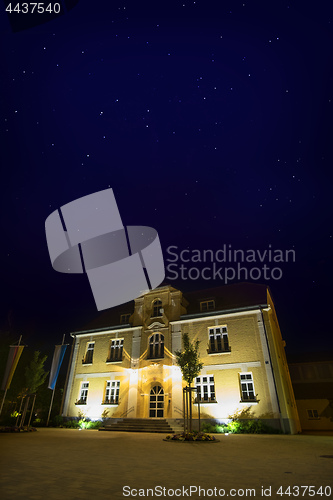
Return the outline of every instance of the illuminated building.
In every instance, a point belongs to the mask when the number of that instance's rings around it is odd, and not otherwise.
[[[185,293],[170,286],[163,286],[142,295],[133,302],[106,311],[84,330],[73,332],[74,346],[63,410],[63,416],[77,416],[80,411],[90,418],[101,418],[103,411],[110,419],[135,418],[164,418],[172,425],[181,420],[183,408],[182,389],[185,385],[173,352],[181,348],[182,333],[187,332],[192,340],[200,340],[200,359],[205,364],[199,376],[194,381],[201,398],[200,409],[201,419],[224,421],[236,411],[250,407],[256,418],[265,419],[266,423],[292,433],[300,431],[298,416],[282,340],[273,302],[267,286],[248,283],[240,283],[207,290]],[[194,419],[197,419],[197,402],[194,402]]]

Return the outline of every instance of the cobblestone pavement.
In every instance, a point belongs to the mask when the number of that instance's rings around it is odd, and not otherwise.
[[[124,498],[168,498],[172,497],[189,498],[220,498],[224,495],[237,498],[251,497],[292,498],[296,497],[320,499],[333,498],[333,436],[298,435],[294,436],[276,435],[219,435],[219,443],[180,443],[163,441],[164,435],[143,433],[101,432],[94,430],[85,430],[41,428],[37,432],[0,435],[0,499],[5,500],[13,499],[50,500],[98,500]],[[289,485],[291,494],[277,495],[280,486],[283,493]],[[302,486],[314,486],[306,491]]]

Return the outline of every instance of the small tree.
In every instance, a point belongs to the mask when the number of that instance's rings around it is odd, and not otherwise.
[[[179,350],[175,351],[176,360],[181,370],[183,378],[186,382],[190,389],[194,378],[198,376],[203,366],[203,362],[200,362],[199,355],[199,347],[200,341],[198,340],[191,344],[188,333],[183,333],[182,337],[183,345],[183,350]],[[192,430],[192,406],[191,389],[190,392],[190,433]]]
[[[49,372],[45,372],[44,368],[44,364],[47,358],[47,355],[40,357],[40,352],[35,350],[33,358],[30,363],[25,370],[25,374],[27,390],[28,395],[24,409],[21,421],[21,427],[24,423],[27,410],[29,404],[30,394],[34,394],[34,397],[32,407],[30,411],[30,416],[28,425],[29,427],[35,402],[37,389],[43,384]]]
[[[47,355],[40,357],[40,352],[35,350],[34,356],[29,365],[25,368],[25,373],[27,388],[29,393],[36,393],[37,389],[43,384],[48,374],[44,369],[44,364],[47,358]]]

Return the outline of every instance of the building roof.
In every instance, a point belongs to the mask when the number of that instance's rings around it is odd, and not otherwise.
[[[188,315],[200,313],[200,303],[204,301],[215,300],[215,311],[222,311],[243,308],[248,308],[260,305],[265,307],[267,304],[267,286],[265,285],[244,282],[217,287],[204,290],[200,290],[184,293],[184,296],[189,303],[187,310]]]
[[[230,311],[236,309],[250,309],[256,306],[267,306],[267,286],[259,284],[244,282],[216,287],[203,290],[199,290],[183,293],[184,297],[188,303],[186,308],[187,312],[186,316],[189,316],[201,313],[207,315],[216,313],[218,311]],[[129,325],[120,325],[120,316],[123,314],[132,314],[134,311],[134,300],[99,313],[96,318],[82,328],[74,331],[73,333],[86,332],[106,329],[112,327],[123,328]],[[202,313],[200,307],[200,303],[209,300],[215,300],[215,309],[209,313]],[[160,288],[166,288],[165,284]],[[174,290],[176,288],[170,287]]]

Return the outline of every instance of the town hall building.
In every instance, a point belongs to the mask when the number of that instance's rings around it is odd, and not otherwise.
[[[197,406],[199,401],[201,419],[218,422],[227,421],[234,413],[251,407],[251,414],[284,432],[296,433],[301,431],[282,338],[271,294],[267,286],[250,283],[239,283],[206,290],[185,293],[169,285],[163,286],[144,294],[133,301],[106,311],[84,330],[73,332],[73,349],[63,408],[63,416],[71,417],[82,415],[94,419],[105,417],[112,419],[141,418],[166,419],[171,426],[183,418],[183,389],[186,385],[176,361],[175,351],[182,349],[182,333],[188,333],[191,341],[200,340],[199,351],[200,359],[204,366],[193,382],[196,388],[193,398],[193,415],[195,420],[198,416]]]

